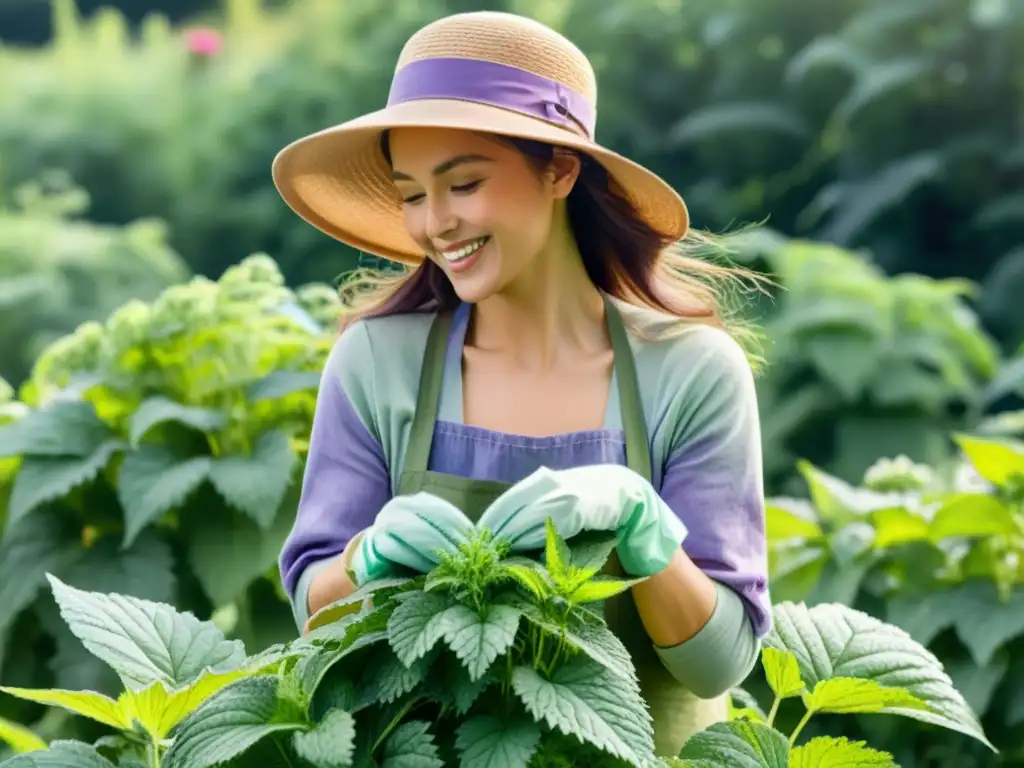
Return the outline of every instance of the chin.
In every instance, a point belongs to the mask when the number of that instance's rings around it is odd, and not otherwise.
[[[498,287],[495,281],[489,280],[457,279],[452,279],[452,284],[456,294],[460,300],[469,303],[476,304],[497,293]]]

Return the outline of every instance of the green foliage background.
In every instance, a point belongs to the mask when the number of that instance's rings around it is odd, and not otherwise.
[[[368,258],[323,237],[288,211],[272,187],[268,167],[278,148],[300,135],[381,105],[399,48],[413,29],[448,12],[486,8],[526,13],[565,31],[593,60],[600,82],[599,140],[663,173],[686,197],[698,227],[719,231],[763,221],[732,240],[735,259],[776,276],[784,290],[745,309],[768,329],[767,371],[759,382],[767,487],[781,550],[772,552],[776,599],[845,602],[897,623],[899,601],[986,612],[985,639],[959,633],[952,613],[934,610],[931,628],[914,630],[961,678],[968,698],[1000,745],[1022,744],[1021,667],[1013,661],[1024,631],[1019,615],[1022,510],[1010,496],[1000,524],[935,540],[893,539],[859,488],[876,459],[903,454],[943,472],[960,453],[952,433],[1024,437],[1024,315],[1017,306],[1024,279],[1024,4],[1008,0],[619,0],[598,4],[582,0],[301,0],[266,11],[254,0],[226,0],[209,20],[223,35],[224,50],[210,58],[188,52],[181,29],[154,15],[132,27],[115,11],[100,11],[83,24],[71,0],[53,0],[55,40],[41,49],[0,48],[0,101],[0,374],[17,388],[0,399],[0,490],[0,683],[109,690],[115,683],[61,625],[43,589],[47,569],[73,586],[165,600],[215,621],[255,651],[294,632],[273,565],[293,510],[320,365],[332,338],[335,278]],[[916,725],[897,735],[872,715],[856,722],[906,767],[994,765],[987,751]],[[22,702],[2,700],[0,716],[27,723],[48,737],[91,726]],[[915,567],[935,578],[892,579],[890,548],[913,545]],[[975,499],[955,510],[965,520],[984,519],[992,504]],[[812,499],[795,530],[788,498]],[[976,548],[965,576],[946,578]]]

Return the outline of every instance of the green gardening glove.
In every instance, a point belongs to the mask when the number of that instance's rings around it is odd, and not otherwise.
[[[425,574],[440,563],[439,552],[455,554],[459,545],[467,541],[474,528],[473,524],[456,506],[427,492],[394,497],[381,509],[371,527],[366,530],[353,555],[350,568],[357,586],[392,575],[402,566]]]
[[[545,523],[549,515],[562,539],[569,539],[583,531],[614,531],[618,536],[617,553],[625,573],[634,576],[648,576],[660,572],[668,565],[688,533],[685,525],[660,497],[648,481],[627,467],[607,464],[578,467],[564,470],[540,469],[509,489],[486,510],[477,526],[489,529],[494,535],[508,540],[513,551],[535,550],[544,546]]]

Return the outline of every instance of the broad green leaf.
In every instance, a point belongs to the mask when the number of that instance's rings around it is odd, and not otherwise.
[[[482,714],[465,721],[457,729],[456,748],[459,752],[461,768],[505,768],[509,766],[527,766],[541,738],[541,730],[536,723],[522,717],[498,718]]]
[[[458,605],[446,610],[444,622],[444,640],[468,670],[471,681],[480,679],[497,657],[509,649],[514,642],[522,610],[512,606],[501,604],[487,605],[487,614],[481,617],[465,605]]]
[[[756,722],[767,723],[767,716],[757,700],[747,691],[740,687],[735,687],[729,691],[729,720],[738,719],[746,719]]]
[[[48,749],[47,744],[30,729],[20,724],[0,718],[0,743],[6,743],[16,754]]]
[[[111,439],[102,443],[86,456],[26,456],[21,465],[15,478],[9,504],[9,522],[14,523],[44,503],[64,496],[74,489],[96,478],[107,465],[116,452],[124,449],[125,444],[117,439]]]
[[[953,437],[978,472],[984,479],[998,486],[1005,485],[1015,474],[1024,474],[1024,445],[1009,439],[986,439],[959,434]]]
[[[132,721],[125,719],[125,713],[116,701],[100,693],[89,691],[71,691],[55,689],[32,689],[1,686],[0,691],[21,699],[49,706],[55,706],[120,730],[130,730]]]
[[[653,729],[638,689],[588,658],[576,657],[560,666],[548,679],[527,666],[518,666],[513,670],[512,687],[533,718],[568,736],[575,736],[619,758],[640,764],[653,758]],[[637,715],[622,717],[624,710]]]
[[[41,587],[46,584],[46,574],[59,572],[78,555],[81,549],[81,533],[73,521],[49,510],[40,510],[33,514],[7,525],[0,548],[0,635],[18,613],[33,602]]]
[[[978,666],[986,666],[992,661],[996,651],[1010,641],[1024,635],[1024,586],[1017,585],[1007,600],[1002,600],[997,589],[991,582],[975,580],[962,585],[946,598],[953,603],[954,618],[957,634]]]
[[[995,691],[1011,673],[1008,653],[1000,651],[987,666],[979,667],[970,659],[966,659],[949,662],[945,666],[954,684],[974,711],[984,715],[988,713]],[[1011,724],[1007,713],[1007,724]]]
[[[292,737],[292,746],[299,757],[311,763],[318,768],[343,768],[352,764],[356,735],[355,720],[350,713],[340,709],[332,709],[327,712],[324,717],[312,730],[295,732]]]
[[[238,597],[250,584],[276,565],[282,547],[294,523],[294,514],[283,513],[288,506],[287,501],[269,529],[263,530],[248,518],[227,507],[197,510],[188,516],[182,528],[185,537],[189,564],[213,604],[219,606],[226,605]],[[224,504],[218,498],[215,503]]]
[[[765,136],[769,142],[794,141],[801,144],[813,135],[813,130],[800,113],[775,100],[714,102],[696,110],[671,128],[670,139],[674,145],[679,146],[694,143],[721,140],[722,136],[756,134]]]
[[[767,536],[770,541],[792,539],[790,538],[817,539],[823,535],[822,529],[813,518],[813,509],[802,510],[794,503],[802,500],[775,498],[766,507],[766,527]]]
[[[815,712],[830,712],[850,714],[857,713],[876,713],[894,707],[917,709],[927,709],[927,704],[903,688],[887,688],[875,680],[860,678],[836,678],[819,681],[805,702],[808,709]]]
[[[85,743],[67,740],[54,740],[46,751],[36,751],[18,754],[3,763],[4,768],[116,768],[113,764],[97,752],[95,748]]]
[[[370,705],[379,703],[392,704],[415,689],[426,680],[433,660],[432,656],[423,657],[407,666],[386,648],[383,653],[377,653],[369,657],[361,676],[362,686],[356,701],[351,708],[355,712]]]
[[[412,594],[398,605],[392,613],[388,622],[389,644],[403,664],[410,665],[427,654],[444,636],[447,619],[445,614],[448,608],[454,607],[451,599],[436,593],[421,592]]]
[[[954,536],[979,537],[994,535],[1012,536],[1017,531],[1017,523],[1013,513],[1005,503],[990,495],[973,493],[959,493],[947,497],[932,519],[929,530],[932,540],[937,542]]]
[[[263,529],[269,529],[274,521],[292,481],[298,458],[291,446],[289,437],[281,431],[270,431],[259,437],[250,455],[231,455],[214,459],[209,470],[209,480],[226,501],[247,514]]]
[[[800,676],[800,670],[796,657],[790,652],[766,646],[762,651],[762,662],[765,672],[767,681],[775,694],[781,698],[786,698],[798,696],[803,692],[805,685]]]
[[[237,669],[245,661],[245,649],[239,641],[228,641],[212,622],[199,620],[190,613],[177,612],[172,606],[118,594],[105,594],[75,589],[50,575],[51,586],[63,618],[71,630],[89,650],[116,671],[128,687],[139,690],[159,680],[172,689],[187,685],[205,672],[224,673]]]
[[[113,437],[110,428],[100,420],[91,404],[83,401],[56,401],[42,409],[32,411],[21,419],[0,427],[0,458],[23,455],[28,456],[46,456],[85,457],[91,455],[99,445]]]
[[[823,736],[812,739],[805,744],[791,750],[788,768],[899,768],[890,754],[867,747],[864,742],[852,741],[842,737]]]
[[[796,656],[804,683],[812,690],[821,681],[839,677],[849,677],[874,680],[884,687],[905,689],[928,705],[928,710],[898,706],[884,707],[880,712],[900,715],[947,728],[975,738],[992,748],[975,714],[956,690],[937,659],[902,630],[858,611],[836,604],[823,604],[810,608],[790,603],[781,603],[774,607],[774,628],[765,639],[765,646],[789,651]]]
[[[870,382],[878,373],[881,362],[882,343],[880,339],[857,328],[846,328],[840,329],[820,328],[806,342],[806,351],[808,358],[815,367],[820,377],[830,383],[847,404],[857,402]]]
[[[684,764],[696,768],[788,768],[789,746],[783,734],[763,724],[740,721],[724,723],[717,723],[691,737],[683,747],[679,755]]]
[[[603,601],[630,589],[635,585],[644,582],[645,578],[631,579],[619,579],[608,577],[594,577],[575,589],[571,595],[571,604],[583,604]]]
[[[294,719],[279,711],[278,702],[278,679],[272,676],[254,676],[240,680],[225,688],[204,702],[183,721],[163,762],[164,768],[209,768],[228,761],[244,753],[259,741],[275,733],[301,730],[307,727],[305,723]]]
[[[414,593],[400,603],[391,616],[388,626],[391,646],[400,660],[407,665],[424,656],[442,637],[466,667],[472,680],[479,679],[499,655],[507,650],[514,641],[521,613],[519,608],[498,602],[487,606],[487,615],[482,617],[466,606],[434,593]]]
[[[384,745],[381,768],[443,768],[444,762],[438,758],[433,736],[429,731],[430,724],[423,721],[411,721],[398,726],[387,739]]]
[[[210,432],[222,427],[226,420],[225,414],[214,409],[185,405],[174,401],[164,395],[157,395],[146,399],[131,416],[128,423],[129,437],[132,446],[136,448],[149,430],[158,425],[169,422],[179,423],[202,432]]]
[[[876,531],[874,545],[879,548],[885,548],[895,546],[913,541],[925,540],[929,539],[929,524],[927,520],[903,507],[892,507],[873,511],[872,516]]]
[[[813,544],[800,540],[792,540],[792,543],[770,545],[768,554],[773,600],[784,600],[801,601],[807,598],[819,582],[822,571],[831,558],[824,544]]]
[[[118,495],[125,514],[125,546],[129,545],[141,531],[165,513],[181,504],[208,476],[211,464],[211,457],[203,456],[184,458],[177,456],[162,446],[146,444],[127,454],[120,468]]]

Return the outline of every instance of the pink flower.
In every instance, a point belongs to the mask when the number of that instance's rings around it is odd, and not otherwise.
[[[219,32],[211,28],[205,27],[198,27],[186,31],[184,35],[188,50],[197,56],[210,57],[217,55],[223,47],[223,39]]]

